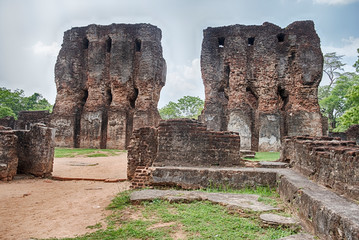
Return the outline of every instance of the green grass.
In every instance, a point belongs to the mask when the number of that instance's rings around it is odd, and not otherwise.
[[[279,159],[280,157],[280,153],[278,152],[256,152],[255,158],[244,158],[245,160],[254,161],[275,161]]]
[[[159,200],[155,200],[151,202],[144,202],[139,205],[131,205],[129,196],[132,191],[120,192],[108,207],[113,212],[107,219],[107,229],[100,229],[95,232],[74,238],[64,238],[81,240],[94,239],[98,240],[103,239],[165,239],[163,240],[172,239],[179,234],[186,239],[196,240],[205,239],[276,239],[290,235],[295,234],[298,229],[295,230],[287,228],[277,227],[263,227],[260,222],[259,217],[260,213],[249,211],[244,213],[240,210],[236,211],[229,211],[226,207],[205,201],[201,202],[198,201],[190,203],[170,203],[166,201]],[[264,187],[253,190],[249,189],[239,190],[235,191],[245,193],[254,193],[258,194],[262,197],[273,198],[279,198],[274,190]],[[101,227],[100,223],[88,228],[95,229]],[[284,212],[278,210],[277,213],[284,214]],[[206,191],[217,191],[210,189]]]
[[[114,156],[126,151],[125,150],[111,149],[91,149],[71,148],[55,148],[55,158],[64,158],[83,157],[101,157]]]

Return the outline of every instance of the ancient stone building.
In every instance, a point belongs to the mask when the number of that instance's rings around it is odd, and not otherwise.
[[[108,26],[90,25],[86,27],[77,27],[65,32],[62,47],[59,54],[55,68],[55,78],[57,89],[57,95],[51,121],[51,125],[57,129],[56,136],[56,145],[64,147],[114,148],[124,149],[128,144],[133,129],[145,126],[153,126],[157,124],[160,118],[157,109],[160,91],[165,83],[166,64],[162,56],[161,37],[161,29],[148,24],[113,24]]]
[[[271,23],[265,23],[260,26],[252,26],[236,25],[204,29],[204,37],[202,45],[201,62],[202,77],[205,87],[205,108],[202,114],[202,120],[207,124],[208,128],[216,131],[225,130],[239,132],[241,139],[241,149],[249,149],[262,151],[279,150],[283,136],[308,135],[321,136],[323,127],[317,97],[317,89],[322,76],[323,58],[320,46],[320,40],[315,31],[313,21],[299,21],[291,24],[283,29]]]

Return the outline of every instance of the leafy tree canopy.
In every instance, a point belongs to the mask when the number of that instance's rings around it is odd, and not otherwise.
[[[9,89],[2,87],[0,90],[0,110],[1,112],[0,117],[11,116],[17,117],[19,112],[22,111],[43,110],[47,110],[52,111],[52,106],[42,95],[38,93],[34,93],[32,96],[26,97],[23,90],[17,89],[13,91]]]
[[[166,105],[162,108],[158,110],[160,114],[162,119],[184,118],[192,118],[197,119],[201,112],[204,106],[204,101],[198,97],[188,96],[184,96],[176,102],[177,103],[171,101]]]

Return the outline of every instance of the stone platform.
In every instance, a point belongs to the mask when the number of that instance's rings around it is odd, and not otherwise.
[[[307,230],[317,235],[323,239],[346,239],[359,240],[359,205],[343,197],[297,173],[289,169],[277,168],[219,168],[164,167],[152,168],[153,185],[179,186],[183,188],[191,189],[221,186],[236,188],[263,186],[276,187],[282,199],[289,204],[293,209],[297,211],[302,223]]]

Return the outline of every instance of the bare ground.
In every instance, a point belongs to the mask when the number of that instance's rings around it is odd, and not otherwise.
[[[96,231],[85,227],[101,222],[104,226],[104,219],[111,212],[105,209],[116,194],[129,188],[129,182],[119,182],[113,183],[98,181],[58,181],[47,179],[30,179],[25,177],[8,182],[0,182],[0,239],[22,239],[59,237],[73,237],[77,235],[81,235],[87,232]],[[55,159],[54,170],[53,175],[67,178],[76,177],[80,177],[98,179],[108,178],[115,179],[120,179],[125,178],[127,162],[126,153],[121,155],[112,157],[90,158],[68,158]]]

